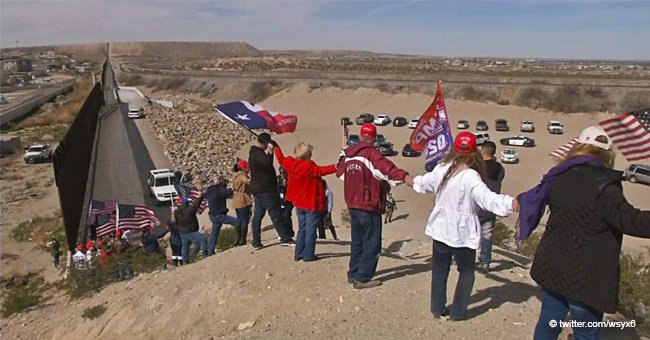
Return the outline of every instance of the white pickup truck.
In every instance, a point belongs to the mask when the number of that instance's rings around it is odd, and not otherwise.
[[[127,116],[128,118],[133,119],[142,118],[144,117],[144,113],[143,108],[139,107],[134,104],[130,103],[129,106],[129,110]]]
[[[563,124],[558,121],[549,121],[547,125],[547,129],[550,134],[563,134]]]

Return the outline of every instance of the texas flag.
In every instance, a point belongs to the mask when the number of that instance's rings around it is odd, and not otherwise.
[[[262,106],[244,101],[238,101],[224,104],[214,105],[215,110],[217,111],[227,119],[233,122],[241,125],[248,129],[268,129],[278,134],[290,132],[294,132],[297,125],[297,116],[293,115],[283,115],[278,113],[265,110]]]

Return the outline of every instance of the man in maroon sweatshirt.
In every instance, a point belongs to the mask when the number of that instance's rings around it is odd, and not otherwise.
[[[380,281],[372,279],[375,274],[381,250],[382,214],[385,210],[385,198],[389,185],[396,185],[400,182],[412,183],[412,179],[408,172],[399,168],[388,159],[380,154],[374,146],[374,142],[377,132],[376,127],[371,123],[366,123],[361,128],[360,133],[361,141],[357,144],[346,148],[337,167],[337,176],[344,181],[344,194],[351,218],[351,255],[348,274],[348,281],[356,289],[372,288],[381,285]]]

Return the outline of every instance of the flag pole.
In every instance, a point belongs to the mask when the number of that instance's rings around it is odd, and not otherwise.
[[[119,229],[119,205],[116,201],[116,218],[115,233],[117,236],[117,232]]]

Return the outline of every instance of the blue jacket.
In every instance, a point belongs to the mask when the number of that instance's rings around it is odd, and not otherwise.
[[[207,188],[206,195],[208,201],[209,211],[210,216],[224,215],[228,213],[226,199],[233,197],[233,190],[226,188],[225,184],[218,185],[213,185]]]

